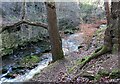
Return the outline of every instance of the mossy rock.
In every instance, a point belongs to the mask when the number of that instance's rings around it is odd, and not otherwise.
[[[31,67],[37,64],[40,60],[40,58],[38,56],[34,55],[32,56],[26,56],[20,61],[19,62],[20,66],[27,67]]]
[[[6,48],[8,49],[3,49],[2,51],[2,55],[6,55],[11,54],[13,53],[13,49],[11,48]]]

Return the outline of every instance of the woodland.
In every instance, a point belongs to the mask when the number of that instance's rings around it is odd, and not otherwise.
[[[62,84],[66,83],[71,84],[120,84],[120,0],[74,0],[66,2],[62,1],[57,3],[57,0],[47,0],[44,2],[37,2],[24,0],[23,2],[6,2],[2,1],[0,5],[0,84],[13,83],[13,84],[24,83],[28,83],[36,84],[34,83],[51,84],[57,83]]]

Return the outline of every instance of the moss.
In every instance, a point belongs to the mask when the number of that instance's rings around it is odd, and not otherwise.
[[[101,55],[107,52],[108,51],[107,46],[103,46],[101,47],[96,50],[95,49],[95,53],[94,51],[90,56],[85,56],[84,58],[80,59],[76,62],[76,65],[72,67],[69,69],[68,68],[68,73],[70,73],[77,67],[78,67],[79,64],[80,69],[87,63],[93,59],[96,58]]]
[[[58,60],[64,59],[63,49],[62,51],[61,49],[61,51],[57,53],[57,56],[53,56],[52,60],[53,59],[52,63],[53,62],[54,62]]]
[[[103,46],[95,50],[91,55],[92,56],[90,56],[81,63],[80,69],[82,69],[86,64],[87,63],[91,61],[93,59],[97,58],[102,55],[108,52],[109,51],[110,51],[106,45],[103,45]]]
[[[91,56],[85,56],[84,58],[80,59],[79,58],[76,62],[76,65],[68,69],[68,73],[70,73],[76,68],[80,65],[84,64],[84,62],[86,62],[89,58]]]
[[[76,65],[69,69],[68,68],[68,73],[71,73],[77,66],[78,68],[78,64],[81,70],[82,69],[86,63],[90,62],[92,59],[96,58],[101,55],[109,51],[107,47],[108,46],[103,45],[105,46],[102,46],[94,51],[90,56],[87,56],[77,61]]]
[[[96,74],[94,80],[99,80],[101,77],[99,74]]]
[[[2,51],[4,54],[5,55],[13,53],[13,49],[9,48],[7,49],[2,50]]]
[[[101,70],[96,74],[95,79],[97,80],[101,78],[102,77],[108,76],[113,79],[116,78],[120,78],[120,70],[112,70],[111,72],[106,70]]]
[[[38,56],[34,55],[32,56],[26,56],[20,61],[19,62],[20,65],[26,67],[32,67],[33,66],[40,61],[40,58]]]
[[[118,49],[119,47],[118,48],[119,44],[114,44],[112,50],[113,55],[114,54],[118,52],[120,50]]]
[[[74,66],[70,68],[69,68],[67,72],[70,73],[78,66],[76,65]]]
[[[64,57],[63,50],[61,50],[58,55],[59,59],[63,59]]]
[[[82,58],[81,63],[82,64],[90,58],[90,56],[86,56],[85,58]]]
[[[101,34],[105,31],[107,27],[103,28],[101,28],[96,31],[95,33],[97,36]]]
[[[111,73],[105,70],[100,70],[98,73],[99,75],[103,77],[104,76],[109,76],[109,73]]]
[[[106,45],[103,46],[99,48],[90,56],[95,57],[96,57],[105,53],[108,51],[109,51]]]
[[[120,70],[113,70],[110,74],[110,78],[120,78]]]

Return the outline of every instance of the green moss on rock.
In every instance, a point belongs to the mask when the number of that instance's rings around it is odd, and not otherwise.
[[[3,55],[7,55],[13,53],[13,49],[11,48],[6,48],[8,49],[3,49],[2,52]]]
[[[19,62],[20,65],[26,67],[31,67],[38,63],[40,60],[40,58],[38,56],[34,55],[32,56],[26,56],[20,61]]]

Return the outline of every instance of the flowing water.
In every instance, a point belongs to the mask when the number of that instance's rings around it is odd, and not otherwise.
[[[29,47],[26,51],[26,49],[23,49],[17,52],[20,52],[16,54],[16,52],[14,55],[14,53],[8,57],[5,57],[3,61],[5,64],[6,67],[7,65],[7,72],[3,74],[0,75],[0,83],[5,82],[22,82],[27,81],[32,78],[33,78],[34,75],[40,73],[40,72],[43,68],[47,67],[52,60],[52,56],[51,53],[47,53],[41,54],[43,55],[39,57],[42,59],[34,68],[26,70],[24,74],[19,74],[16,76],[14,77],[16,78],[6,78],[5,76],[11,72],[12,72],[12,67],[10,66],[15,66],[15,62],[16,63],[15,61],[18,61],[20,58],[26,55],[34,55],[34,54],[39,55],[42,51],[41,46],[36,45],[32,46],[29,45]],[[63,37],[62,41],[62,45],[64,53],[64,55],[69,55],[69,53],[74,52],[78,52],[78,47],[83,41],[83,34],[81,33],[75,33],[77,34],[73,34],[69,36],[65,39]],[[16,59],[15,58],[17,59],[14,61],[10,59],[12,58]],[[27,54],[26,53],[27,51]]]
[[[31,70],[27,72],[23,75],[20,75],[13,79],[9,79],[5,78],[6,77],[1,78],[0,83],[5,82],[24,82],[32,78],[33,78],[34,75],[38,73],[40,73],[40,71],[44,68],[48,66],[49,62],[53,61],[52,60],[52,57],[50,53],[46,53],[48,54],[44,54],[43,57],[46,57],[44,60],[38,63],[38,66]],[[5,75],[7,74],[4,74],[1,76]],[[8,73],[9,73],[9,72],[8,71]]]

